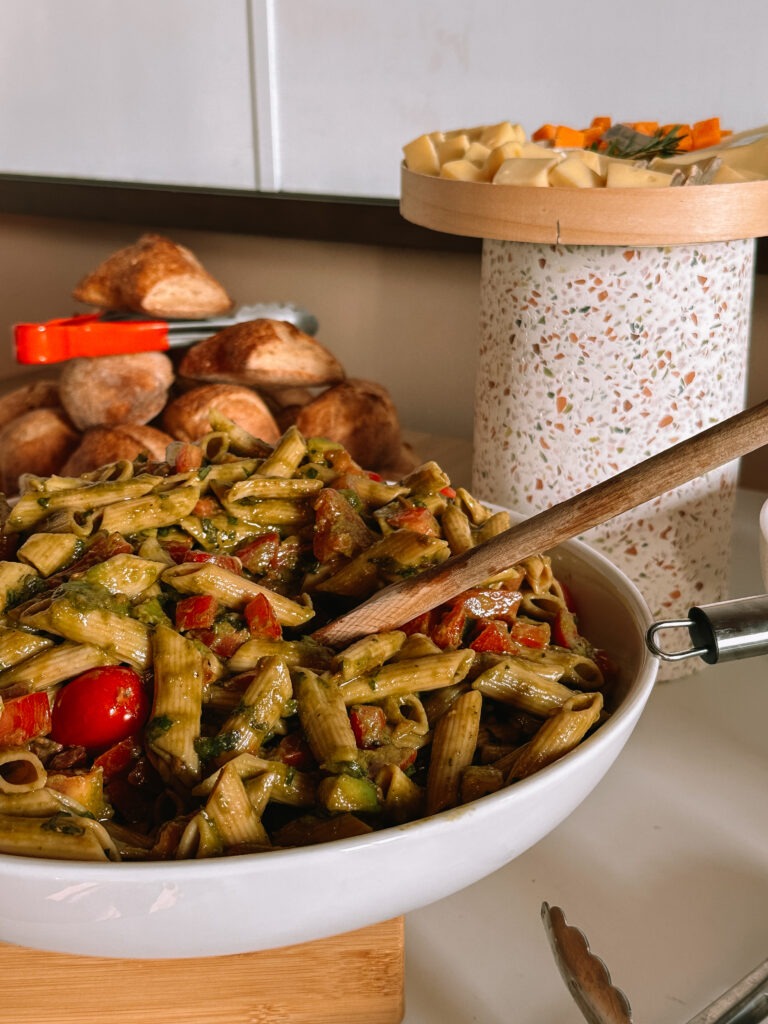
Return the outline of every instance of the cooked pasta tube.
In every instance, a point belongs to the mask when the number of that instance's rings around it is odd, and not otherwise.
[[[303,436],[295,426],[291,425],[285,432],[271,453],[261,464],[259,471],[262,476],[277,477],[289,477],[294,473],[307,452],[307,444]]]
[[[272,731],[280,718],[285,704],[292,696],[292,684],[287,664],[279,658],[267,657],[259,662],[251,680],[233,712],[225,721],[218,732],[209,742],[211,756],[221,765],[238,754],[247,752],[256,753],[267,735]]]
[[[227,763],[228,769],[236,771],[246,785],[246,791],[250,779],[268,772],[273,778],[269,799],[273,802],[295,807],[311,807],[315,801],[317,781],[315,776],[307,772],[301,771],[283,762],[264,758],[248,753],[244,753],[237,756]],[[222,769],[219,768],[192,790],[194,796],[205,796],[211,792]]]
[[[508,656],[484,671],[473,682],[471,687],[487,696],[538,716],[547,716],[562,706],[573,694],[573,690],[557,681],[561,672],[550,665],[538,664],[517,656]]]
[[[458,805],[460,784],[463,770],[472,763],[477,742],[483,698],[476,690],[470,690],[458,697],[452,706],[439,720],[434,730],[426,789],[426,813],[430,815]]]
[[[441,526],[445,537],[449,545],[452,555],[458,555],[472,548],[475,544],[469,519],[464,511],[454,504],[447,507],[440,517]]]
[[[103,826],[93,819],[63,811],[48,817],[28,817],[0,814],[0,853],[51,859],[95,861],[118,861],[120,857],[113,841]]]
[[[158,580],[161,573],[168,565],[164,562],[160,562],[125,553],[113,556],[86,571],[85,579],[90,583],[99,584],[112,593],[135,597],[143,592]]]
[[[386,697],[433,690],[459,682],[466,676],[474,660],[474,652],[465,649],[385,664],[371,672],[366,673],[340,684],[339,690],[346,705],[380,700]]]
[[[537,595],[548,593],[551,589],[554,578],[550,557],[542,555],[533,555],[522,560],[521,567],[524,571],[524,578],[533,593]]]
[[[46,771],[40,759],[33,752],[21,747],[16,748],[0,748],[0,792],[8,794],[24,793],[42,789],[46,781]]]
[[[222,511],[222,513],[204,517],[196,516],[185,516],[180,519],[179,524],[185,532],[191,536],[205,551],[212,551],[216,550],[229,551],[241,541],[251,538],[254,532],[253,526],[242,520],[236,519]]]
[[[4,611],[10,606],[16,603],[19,597],[29,590],[39,578],[37,571],[30,565],[21,562],[7,561],[0,561],[0,610]]]
[[[7,626],[0,626],[0,672],[52,646],[54,641],[49,637],[45,637],[28,631]]]
[[[343,596],[366,597],[381,581],[392,582],[399,578],[414,574],[432,565],[438,564],[451,556],[447,542],[441,538],[424,535],[405,530],[400,530],[386,536],[369,547],[331,577],[318,585],[317,590]]]
[[[214,596],[225,607],[240,610],[257,594],[263,594],[270,603],[280,624],[284,626],[299,626],[313,617],[314,612],[311,606],[302,605],[260,585],[221,566],[208,562],[204,563],[183,563],[165,570],[161,577],[163,581],[182,593]]]
[[[223,495],[223,504],[227,507],[231,507],[237,512],[239,503],[251,500],[276,499],[295,500],[310,497],[323,488],[323,481],[316,479],[292,477],[285,478],[264,476],[257,474],[231,486]]]
[[[100,528],[108,532],[116,532],[128,535],[148,530],[172,525],[191,513],[200,497],[200,485],[198,481],[165,492],[149,494],[136,500],[126,499],[106,506],[101,514]]]
[[[402,647],[406,639],[406,634],[401,631],[396,630],[367,636],[355,642],[340,652],[335,659],[338,669],[339,681],[346,681],[362,673],[377,667],[395,655]]]
[[[257,848],[268,848],[271,844],[259,813],[250,800],[244,784],[237,772],[225,766],[222,770],[203,810],[196,816],[198,829],[200,833],[200,842],[196,854],[198,858],[215,855],[234,847]],[[215,834],[217,841],[213,850],[206,841],[211,831]],[[210,830],[201,829],[200,817],[205,824],[210,826]],[[263,773],[270,784],[272,780],[268,773]]]
[[[264,457],[270,452],[271,448],[267,443],[256,437],[221,412],[213,407],[209,413],[209,420],[214,430],[227,439],[227,450],[243,457],[252,456]]]
[[[275,498],[266,498],[249,505],[240,504],[228,506],[227,511],[235,515],[245,523],[254,528],[278,527],[285,528],[299,528],[312,522],[313,517],[312,510],[306,502],[294,500]]]
[[[557,677],[560,681],[568,685],[582,690],[587,689],[591,691],[599,689],[605,684],[605,678],[602,670],[595,660],[587,655],[570,649],[551,647],[541,651],[521,652],[521,657],[528,658],[537,666],[550,666],[555,671],[559,673]]]
[[[508,529],[511,524],[509,513],[505,511],[499,511],[490,516],[480,527],[477,532],[476,543],[482,544]]]
[[[464,508],[470,520],[474,526],[479,526],[487,520],[493,513],[479,501],[468,491],[461,487],[456,490],[456,498],[460,506]]]
[[[117,662],[124,661],[143,672],[151,663],[152,653],[149,627],[144,623],[119,613],[96,607],[80,607],[66,598],[59,598],[52,601],[49,611],[50,628],[64,638],[83,644],[90,643],[102,649]]]
[[[200,734],[204,672],[203,658],[195,644],[167,626],[160,625],[155,628],[152,641],[154,672],[154,701],[151,717],[145,731],[146,743],[150,757],[163,778],[169,782],[191,787],[200,781],[201,770],[200,759],[195,746]]]
[[[358,769],[358,749],[341,692],[333,679],[326,675],[321,676],[309,670],[301,668],[295,671],[293,679],[294,695],[298,703],[299,719],[310,748],[319,765],[325,770],[335,772]]]
[[[69,809],[66,802],[59,793],[46,787],[42,787],[37,789],[10,793],[0,792],[0,816],[9,815],[31,817],[49,817],[63,809]]]
[[[82,539],[73,534],[45,533],[36,533],[29,536],[17,550],[17,558],[30,565],[43,577],[47,577],[74,561],[84,551],[84,544]]]
[[[22,626],[54,633],[50,619],[51,597],[42,597],[38,599],[32,599],[14,608],[12,614],[13,619]]]
[[[507,777],[507,783],[527,777],[563,756],[578,745],[587,733],[599,720],[603,707],[603,699],[600,693],[574,695],[571,700],[565,702],[559,710],[544,722],[534,737],[517,752]]]
[[[443,489],[450,486],[450,479],[436,461],[430,460],[418,466],[401,479],[400,483],[413,494],[419,496],[439,492]]]
[[[397,765],[390,764],[380,768],[375,780],[382,793],[382,808],[385,817],[394,823],[400,824],[420,818],[424,812],[425,794],[423,788],[418,785]]]
[[[364,505],[378,508],[396,499],[409,493],[407,487],[376,480],[366,475],[353,475],[348,478],[349,489],[353,491]]]
[[[50,646],[0,672],[0,691],[17,687],[29,692],[48,689],[95,667],[116,664],[119,660],[104,649],[91,644],[66,641],[55,646]]]
[[[464,804],[499,790],[504,786],[504,773],[493,765],[469,765],[464,770],[461,777],[460,790],[460,802]]]
[[[330,669],[334,658],[333,651],[309,637],[304,637],[294,640],[268,640],[256,638],[246,641],[228,660],[227,667],[230,672],[237,674],[255,667],[259,660],[266,656],[275,656],[280,658],[291,668],[302,666],[315,670]]]
[[[406,742],[410,745],[420,745],[415,739],[424,740],[430,730],[430,726],[426,711],[419,696],[413,692],[398,697],[390,696],[381,701],[381,705],[386,715],[387,721],[391,728],[391,742],[397,745]]]
[[[71,533],[82,540],[91,537],[97,529],[97,520],[101,515],[100,511],[79,512],[66,509],[62,509],[52,513],[36,523],[38,530],[46,533],[67,535]]]
[[[22,496],[13,508],[5,527],[7,532],[16,532],[28,529],[56,511],[85,512],[112,504],[136,500],[149,493],[163,478],[143,475],[129,480],[88,483],[78,480],[75,487],[58,490],[28,493]]]

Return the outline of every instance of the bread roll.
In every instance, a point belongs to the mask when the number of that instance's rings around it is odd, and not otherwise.
[[[79,444],[63,465],[61,471],[65,475],[77,476],[117,461],[125,459],[132,461],[145,452],[151,460],[164,461],[167,447],[174,439],[159,430],[145,425],[129,424],[114,427],[93,427],[83,434]]]
[[[400,425],[396,409],[387,389],[375,382],[357,379],[349,379],[328,389],[298,411],[295,424],[305,437],[320,436],[342,443],[360,465],[371,470],[394,465],[398,462],[402,449]]]
[[[61,402],[73,423],[82,430],[95,426],[115,426],[128,423],[144,424],[155,418],[165,406],[169,389],[174,378],[171,360],[164,353],[155,351],[120,355],[73,359],[64,364],[60,379]]]
[[[306,387],[326,386],[344,380],[345,372],[338,360],[319,342],[289,322],[263,318],[235,324],[196,344],[187,351],[179,366],[180,375],[196,380],[235,383],[267,388]]]
[[[63,410],[56,408],[37,408],[23,414],[0,429],[0,490],[8,496],[18,494],[18,479],[24,472],[46,477],[59,472],[79,441],[79,435],[67,418]]]
[[[134,244],[117,251],[78,283],[73,293],[74,299],[107,310],[133,311],[161,318],[187,318],[202,319],[223,313],[230,309],[232,301],[224,289],[203,267],[190,250],[161,235],[145,234]]]
[[[183,441],[195,441],[211,431],[210,412],[215,409],[254,436],[272,444],[279,438],[281,432],[266,404],[260,396],[248,388],[227,384],[209,384],[199,386],[181,394],[167,405],[162,418],[162,425],[173,438]]]
[[[61,406],[57,381],[50,379],[41,379],[21,386],[0,396],[0,428],[4,427],[9,422],[36,408],[52,408]]]

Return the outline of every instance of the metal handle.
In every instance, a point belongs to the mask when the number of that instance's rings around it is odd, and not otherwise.
[[[698,657],[709,664],[768,654],[768,595],[758,595],[689,609],[688,618],[655,622],[649,628],[646,635],[646,643],[651,652],[662,660],[676,662]],[[675,651],[666,650],[657,638],[660,631],[686,628],[692,647]]]

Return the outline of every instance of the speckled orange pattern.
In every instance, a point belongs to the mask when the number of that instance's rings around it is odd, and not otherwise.
[[[541,245],[485,239],[483,252],[480,353],[476,388],[473,487],[478,496],[530,514],[566,498],[743,409],[752,293],[754,242],[749,240],[658,248]],[[679,618],[694,604],[709,603],[727,596],[727,566],[737,467],[735,462],[589,532],[585,538],[619,565],[641,589],[655,618]],[[663,669],[666,677],[690,672],[696,661]]]

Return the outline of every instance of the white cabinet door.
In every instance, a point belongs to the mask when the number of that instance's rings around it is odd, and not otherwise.
[[[0,0],[0,172],[6,173],[207,187],[257,189],[251,92],[249,8],[247,0]]]
[[[719,114],[724,126],[742,130],[767,121],[768,63],[764,57],[768,10],[765,0],[676,2],[651,0],[630,4],[609,0],[529,2],[502,0],[274,0],[274,64],[273,68],[277,182],[286,191],[357,196],[398,196],[401,146],[422,132],[508,120],[519,121],[530,131],[549,120],[580,127],[597,114],[620,120],[694,121]]]

